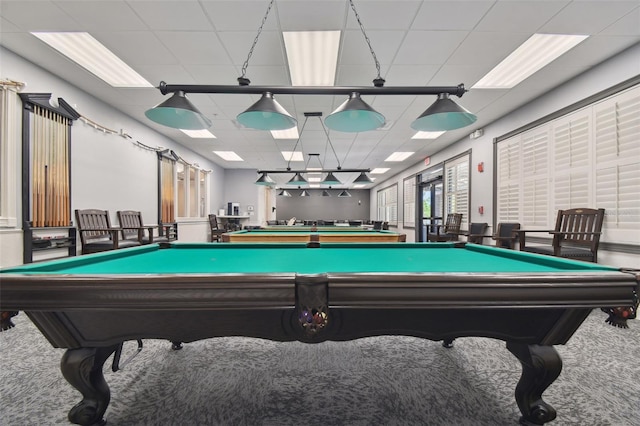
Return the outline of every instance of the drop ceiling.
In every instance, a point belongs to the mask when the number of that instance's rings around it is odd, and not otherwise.
[[[416,140],[410,125],[436,98],[432,96],[362,96],[366,101],[387,118],[384,129],[360,133],[328,133],[343,169],[391,168],[378,182],[433,154],[640,41],[640,0],[624,1],[551,0],[531,1],[498,0],[494,1],[397,1],[353,0],[379,63],[387,86],[455,86],[462,83],[469,88],[534,33],[584,34],[591,37],[512,89],[471,90],[455,101],[479,116],[474,126],[447,132],[435,140]],[[189,94],[191,101],[214,122],[210,130],[217,139],[192,139],[179,131],[153,123],[144,116],[144,111],[166,99],[156,88],[113,88],[53,50],[29,33],[33,31],[87,31],[155,86],[164,81],[170,84],[235,84],[268,6],[269,0],[93,1],[61,1],[1,0],[0,5],[0,44],[226,169],[284,169],[287,164],[280,152],[292,150],[297,140],[275,140],[269,131],[244,129],[235,121],[237,115],[259,99],[259,95]],[[252,85],[290,86],[282,31],[342,30],[335,86],[370,86],[377,73],[373,57],[347,0],[276,0],[245,71]],[[343,96],[281,95],[276,98],[298,121],[299,130],[305,120],[305,112],[322,112],[324,117],[344,101]],[[310,118],[298,143],[305,155],[319,153],[326,168],[334,168],[337,164],[319,120]],[[383,161],[396,150],[416,152],[403,162],[393,163]],[[245,162],[226,162],[211,151],[235,151]],[[303,168],[303,163],[292,163],[292,168]],[[287,180],[284,176],[273,176],[281,183]],[[89,117],[105,125],[99,117]]]

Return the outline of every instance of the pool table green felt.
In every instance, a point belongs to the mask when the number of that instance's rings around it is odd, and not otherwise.
[[[161,249],[157,246],[146,246],[120,251],[102,253],[86,263],[67,259],[46,264],[34,264],[12,270],[33,273],[92,274],[177,274],[230,273],[254,274],[285,273],[312,274],[331,273],[408,273],[412,272],[503,273],[508,272],[615,271],[616,268],[595,264],[568,260],[471,244],[456,248],[457,243],[404,243],[322,244],[319,248],[305,249],[307,244],[246,244],[242,243],[230,245],[218,244],[197,244],[173,243],[171,249]]]

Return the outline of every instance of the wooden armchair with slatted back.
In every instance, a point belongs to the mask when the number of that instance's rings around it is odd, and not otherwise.
[[[87,254],[129,247],[139,246],[141,244],[136,240],[121,240],[119,235],[122,229],[118,227],[112,227],[109,216],[109,212],[105,210],[91,209],[86,209],[82,210],[75,210],[76,222],[81,243],[82,249],[82,254]]]
[[[222,239],[222,235],[228,231],[225,229],[220,227],[217,219],[217,215],[213,214],[209,214],[208,216],[210,227],[210,237],[212,242],[215,241],[220,242]]]
[[[558,210],[556,224],[554,230],[519,230],[520,250],[530,252],[592,262],[597,262],[597,253],[604,219],[605,209],[575,208],[576,209]],[[526,245],[526,234],[531,232],[545,232],[552,235],[552,245]]]
[[[462,220],[462,214],[458,213],[451,213],[447,215],[446,223],[442,224],[436,226],[436,233],[427,233],[427,240],[431,242],[436,242],[457,241],[461,233],[460,229]]]
[[[155,225],[144,225],[140,211],[127,210],[123,211],[117,211],[117,215],[122,232],[121,230],[123,240],[132,240],[137,241],[141,244],[148,244],[153,243],[168,242],[168,238],[163,235],[154,235],[154,230],[159,227]]]

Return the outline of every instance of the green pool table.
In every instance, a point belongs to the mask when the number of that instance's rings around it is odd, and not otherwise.
[[[321,229],[317,230],[295,229],[293,226],[288,229],[251,229],[238,231],[227,233],[222,235],[222,242],[239,242],[250,243],[267,242],[271,243],[276,242],[301,243],[315,242],[330,243],[346,242],[351,243],[374,242],[397,242],[406,241],[406,234],[402,234],[386,230],[381,230],[377,231],[360,229],[356,230],[352,229],[339,229],[342,227],[336,227],[332,229]]]
[[[555,410],[542,399],[542,393],[559,375],[563,364],[553,345],[566,343],[594,308],[636,304],[639,281],[638,274],[600,265],[464,243],[262,244],[168,244],[133,248],[0,270],[0,310],[24,310],[54,347],[67,348],[60,365],[65,379],[82,393],[84,399],[68,412],[70,422],[86,425],[101,423],[111,395],[102,372],[104,362],[128,340],[155,338],[184,343],[219,336],[245,336],[283,341],[322,342],[328,340],[341,341],[380,335],[406,335],[450,343],[458,337],[479,336],[503,340],[522,365],[522,375],[514,393],[524,424],[543,424],[556,418]]]

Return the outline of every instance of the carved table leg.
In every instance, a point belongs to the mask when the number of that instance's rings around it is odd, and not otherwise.
[[[507,342],[507,349],[518,358],[522,365],[522,374],[515,391],[515,395],[518,406],[523,415],[520,419],[520,423],[524,425],[541,425],[556,418],[556,410],[542,399],[542,394],[553,382],[559,375],[562,369],[562,361],[556,350],[551,346],[530,345]]]
[[[110,391],[102,372],[105,361],[118,347],[118,345],[108,347],[90,348],[68,349],[63,356],[61,362],[61,371],[66,380],[83,395],[83,399],[69,411],[68,418],[70,422],[81,425],[103,425],[107,422],[102,418],[110,401]]]

